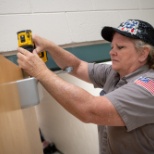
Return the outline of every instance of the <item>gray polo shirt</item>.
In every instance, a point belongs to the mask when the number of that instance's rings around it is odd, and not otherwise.
[[[99,139],[100,145],[100,154],[154,154],[154,69],[149,69],[146,65],[140,68],[134,72],[120,79],[118,73],[113,70],[110,65],[102,64],[97,64],[89,63],[89,75],[91,80],[95,87],[103,88],[104,96],[108,98],[114,106],[117,111],[123,120],[126,126],[125,127],[121,126],[98,126]]]

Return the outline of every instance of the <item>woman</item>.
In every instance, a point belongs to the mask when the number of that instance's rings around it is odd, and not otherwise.
[[[105,27],[103,28],[101,33],[103,38],[111,42],[111,49],[110,53],[112,64],[112,66],[102,64],[88,63],[79,59],[73,55],[52,42],[38,36],[33,36],[33,41],[35,42],[36,48],[32,53],[26,51],[25,49],[19,48],[17,53],[19,66],[32,76],[36,77],[46,89],[65,109],[84,122],[97,124],[98,126],[100,146],[100,154],[146,154],[154,153],[154,100],[154,72],[153,68],[154,62],[154,28],[149,23],[139,20],[132,19],[120,24],[119,28]],[[38,56],[37,53],[45,50],[47,50],[58,65],[63,69],[67,68],[69,66],[73,67],[71,74],[85,81],[92,83],[96,87],[104,88],[100,96],[94,96],[83,89],[66,82],[60,78],[53,72],[49,70]]]

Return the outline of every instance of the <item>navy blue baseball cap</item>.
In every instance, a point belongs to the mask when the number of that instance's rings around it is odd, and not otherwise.
[[[122,22],[119,26],[118,28],[117,28],[106,26],[102,29],[101,34],[104,39],[110,42],[112,41],[114,33],[116,32],[120,34],[130,38],[139,39],[145,42],[146,43],[147,43],[154,46],[154,29],[152,25],[147,22],[141,20],[135,19],[130,19],[125,22]]]

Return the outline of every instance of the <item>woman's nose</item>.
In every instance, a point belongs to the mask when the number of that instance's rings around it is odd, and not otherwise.
[[[114,50],[112,48],[110,51],[110,55],[113,55],[114,54]]]
[[[114,48],[112,48],[109,53],[111,54],[109,55],[113,55],[111,56],[116,55],[116,52]]]

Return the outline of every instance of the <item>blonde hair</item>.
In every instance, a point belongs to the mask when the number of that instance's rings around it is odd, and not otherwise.
[[[142,41],[137,39],[134,39],[133,41],[137,50],[137,51],[141,51],[139,50],[144,47],[148,47],[150,51],[148,56],[147,59],[147,63],[146,63],[149,67],[150,68],[154,69],[154,46],[153,46]]]

